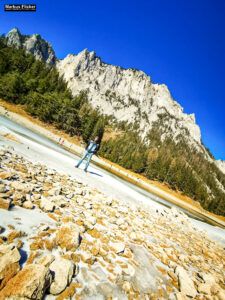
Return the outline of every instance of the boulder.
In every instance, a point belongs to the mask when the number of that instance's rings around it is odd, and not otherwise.
[[[84,262],[91,265],[95,262],[96,259],[95,258],[90,251],[86,251],[82,253],[81,257],[83,262]]]
[[[57,258],[50,264],[49,268],[54,275],[54,279],[50,287],[50,293],[54,295],[61,293],[70,283],[72,279],[72,277],[74,273],[74,263],[68,260],[61,258]]]
[[[32,187],[26,184],[18,182],[19,181],[14,181],[10,184],[11,188],[13,188],[15,190],[19,191],[30,192],[32,191]]]
[[[4,278],[12,273],[14,273],[18,272],[20,268],[19,263],[21,257],[19,252],[17,248],[13,245],[8,245],[2,244],[4,245],[0,245],[0,280],[4,279]]]
[[[176,275],[178,276],[180,291],[184,294],[190,297],[196,298],[195,297],[197,293],[193,282],[190,278],[187,273],[181,266],[177,266],[175,270]]]
[[[54,203],[53,203],[45,198],[42,198],[40,203],[40,207],[43,211],[48,212],[53,212],[55,208],[55,207]]]
[[[10,206],[11,200],[12,199],[8,199],[0,198],[0,209],[3,209],[8,210]]]
[[[13,176],[13,173],[9,171],[4,171],[0,173],[0,178],[4,180],[6,179],[10,180]]]
[[[51,196],[58,196],[61,192],[62,188],[60,187],[56,187],[54,188],[53,188],[48,191],[48,195]]]
[[[79,232],[75,226],[71,222],[67,222],[69,223],[64,224],[58,231],[56,235],[56,240],[58,244],[59,244],[61,248],[66,248],[67,252],[69,250],[77,249],[79,245],[80,236]]]
[[[66,206],[66,202],[64,201],[65,197],[61,195],[57,195],[59,196],[53,196],[49,198],[50,201],[54,203],[58,206],[60,207],[64,207]]]
[[[121,242],[117,243],[112,243],[112,247],[115,253],[116,252],[118,254],[124,252],[125,248],[125,244]]]
[[[6,188],[5,184],[1,183],[0,186],[0,193],[5,193],[6,192]]]
[[[19,299],[23,298],[28,299],[42,299],[45,292],[50,285],[52,281],[52,276],[49,269],[39,264],[30,264],[25,267],[14,277],[8,282],[4,288],[0,293],[0,299]]]
[[[22,208],[31,209],[33,208],[33,203],[32,202],[28,200],[29,201],[25,201],[22,206],[24,207]]]

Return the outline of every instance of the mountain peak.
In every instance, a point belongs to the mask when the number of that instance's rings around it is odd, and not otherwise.
[[[17,48],[24,48],[27,53],[32,53],[37,59],[41,60],[45,60],[47,64],[51,65],[55,65],[57,59],[50,43],[44,40],[40,35],[41,34],[26,35],[22,35],[19,30],[19,29],[15,27],[6,35],[6,41],[8,46],[14,46]]]

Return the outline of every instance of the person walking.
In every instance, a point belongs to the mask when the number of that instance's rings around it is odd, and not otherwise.
[[[89,141],[85,149],[86,151],[80,160],[75,167],[78,168],[85,158],[87,157],[87,161],[85,166],[84,171],[87,172],[87,169],[91,160],[93,154],[96,154],[99,148],[99,142],[98,144],[99,138],[97,135],[94,140]]]

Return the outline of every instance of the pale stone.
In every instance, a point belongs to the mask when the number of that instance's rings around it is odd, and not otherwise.
[[[117,243],[112,243],[112,247],[117,254],[124,252],[125,248],[125,244],[121,242]]]
[[[206,283],[201,283],[203,284],[199,284],[198,287],[198,292],[201,293],[208,295],[212,294],[211,293],[211,285]]]
[[[71,222],[67,222],[69,223],[64,224],[58,231],[56,235],[57,242],[60,246],[62,248],[66,248],[67,251],[73,249],[77,249],[78,245],[79,247],[79,242],[80,236],[79,232],[75,226]]]
[[[49,269],[41,265],[35,264],[31,264],[26,266],[14,277],[9,281],[0,293],[0,299],[42,299],[45,292],[49,286],[52,280],[52,276]]]
[[[22,206],[27,209],[32,209],[33,207],[33,203],[30,201],[26,201],[22,203],[24,204]]]
[[[43,211],[50,212],[54,211],[55,206],[53,202],[52,204],[52,202],[47,200],[48,199],[42,198],[40,203],[40,207]]]
[[[9,199],[0,198],[0,209],[3,209],[8,210],[10,206],[11,200]]]
[[[61,258],[57,258],[50,264],[49,268],[53,273],[54,271],[54,279],[50,287],[50,293],[54,295],[61,293],[66,287],[68,285],[69,285],[72,279],[72,277],[74,273],[74,263],[71,261]]]
[[[5,184],[2,184],[1,182],[0,187],[0,193],[5,193],[6,192],[6,188]]]
[[[175,270],[176,275],[178,276],[179,282],[180,291],[186,295],[194,298],[195,297],[197,292],[196,291],[195,287],[192,280],[190,278],[187,273],[181,266],[177,266]]]
[[[28,192],[32,191],[32,187],[26,184],[21,183],[17,181],[14,181],[10,184],[11,188],[12,188],[19,191],[23,191]]]
[[[92,254],[92,253],[88,251],[84,251],[86,252],[82,253],[82,259],[85,263],[92,264],[95,262],[95,258]]]
[[[50,228],[49,227],[48,225],[43,225],[39,227],[39,230],[42,231],[46,231]]]
[[[61,192],[62,188],[60,187],[56,187],[54,188],[53,188],[48,191],[48,195],[53,196],[58,196]]]
[[[2,279],[9,274],[13,272],[17,272],[20,268],[19,266],[19,262],[21,257],[19,252],[18,249],[13,246],[9,246],[11,247],[6,248],[1,253],[1,249],[0,251],[0,280]],[[7,252],[4,253],[4,251],[8,248]],[[3,246],[2,244],[1,246]],[[2,249],[4,248],[0,248]]]
[[[185,295],[185,294],[181,292],[176,294],[176,299],[179,300],[187,300],[188,299]]]

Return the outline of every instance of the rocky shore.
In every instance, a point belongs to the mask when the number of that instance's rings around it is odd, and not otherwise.
[[[4,146],[0,150],[0,299],[141,299],[207,299],[220,300],[225,299],[224,285],[225,279],[224,271],[225,267],[225,250],[223,246],[208,237],[205,232],[198,230],[184,213],[174,208],[164,208],[160,210],[152,208],[147,209],[137,205],[119,201],[108,196],[82,182],[39,163],[32,162],[19,155],[12,148]]]
[[[153,183],[147,182],[139,178],[133,174],[128,173],[125,169],[123,170],[117,166],[95,156],[91,160],[95,162],[95,164],[108,171],[126,180],[131,182],[136,185],[180,207],[206,220],[210,223],[225,228],[225,222],[220,218],[208,212],[202,208],[180,199],[180,196],[164,190],[160,188]],[[0,114],[32,131],[41,135],[52,141],[57,143],[61,136],[59,131],[57,132],[56,130],[52,131],[52,128],[45,124],[38,121],[32,118],[31,116],[27,117],[26,113],[22,109],[17,113],[9,111],[15,107],[1,100],[0,103]],[[66,138],[64,138],[64,148],[80,156],[82,155],[84,151],[82,147],[70,141]],[[23,115],[20,114],[23,112]]]

